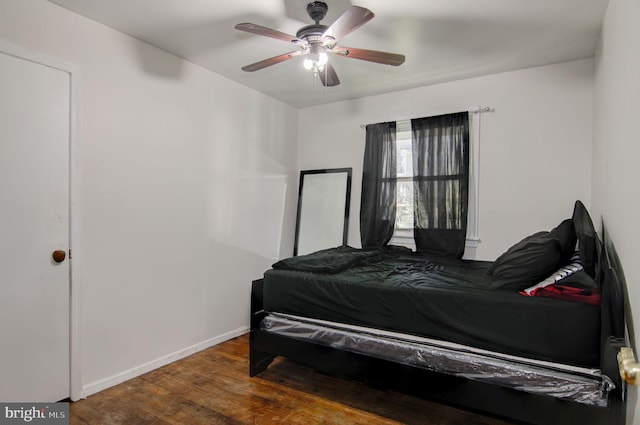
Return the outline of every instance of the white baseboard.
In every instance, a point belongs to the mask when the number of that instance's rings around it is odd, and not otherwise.
[[[207,340],[141,365],[122,372],[110,377],[84,385],[81,391],[81,396],[77,399],[82,399],[106,389],[176,361],[203,350],[249,332],[249,328],[243,327],[225,333],[216,337]]]

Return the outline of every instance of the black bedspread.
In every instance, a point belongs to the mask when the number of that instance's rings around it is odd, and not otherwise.
[[[490,279],[486,272],[492,263],[413,255],[402,249],[361,250],[348,247],[341,247],[280,261],[264,274],[264,306],[266,310],[401,332],[440,339],[509,354],[588,367],[599,367],[600,310],[597,306],[561,300],[523,296],[514,291],[489,289]]]

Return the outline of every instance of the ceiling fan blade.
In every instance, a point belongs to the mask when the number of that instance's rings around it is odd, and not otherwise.
[[[322,38],[324,46],[332,46],[345,36],[366,23],[374,17],[374,13],[369,10],[368,9],[356,6],[352,6],[344,13],[331,25],[327,28],[323,34]]]
[[[336,72],[330,62],[326,62],[324,70],[318,73],[318,74],[323,85],[329,87],[335,86],[340,84],[340,82]]]
[[[272,57],[240,68],[244,71],[251,72],[259,70],[267,67],[273,65],[283,62],[292,58],[296,56],[302,55],[305,51],[295,51]]]
[[[346,47],[342,47],[337,47],[331,50],[332,53],[346,57],[389,65],[398,66],[405,62],[405,55],[386,52],[355,48]]]
[[[240,23],[235,25],[235,29],[255,34],[273,38],[287,42],[296,44],[301,43],[304,48],[304,42],[296,37],[273,29],[250,23]]]

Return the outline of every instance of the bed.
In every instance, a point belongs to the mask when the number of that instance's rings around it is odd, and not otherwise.
[[[252,377],[266,368],[275,356],[283,356],[326,373],[352,378],[379,386],[523,422],[537,424],[569,423],[624,424],[624,385],[618,373],[616,354],[624,344],[624,323],[623,290],[618,263],[609,261],[612,244],[606,238],[603,245],[582,202],[576,201],[573,216],[551,230],[538,232],[516,243],[494,262],[472,261],[417,254],[396,246],[365,250],[342,246],[280,261],[252,284],[250,371]]]

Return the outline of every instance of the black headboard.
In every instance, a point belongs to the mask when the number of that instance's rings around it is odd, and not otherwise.
[[[600,257],[601,315],[601,339],[602,343],[601,356],[601,370],[615,382],[617,388],[622,388],[616,357],[620,347],[627,346],[627,327],[629,331],[630,338],[633,338],[633,326],[627,315],[628,309],[626,285],[622,266],[612,241],[607,231],[603,220],[602,227],[602,252]],[[631,341],[634,349],[633,341]]]

